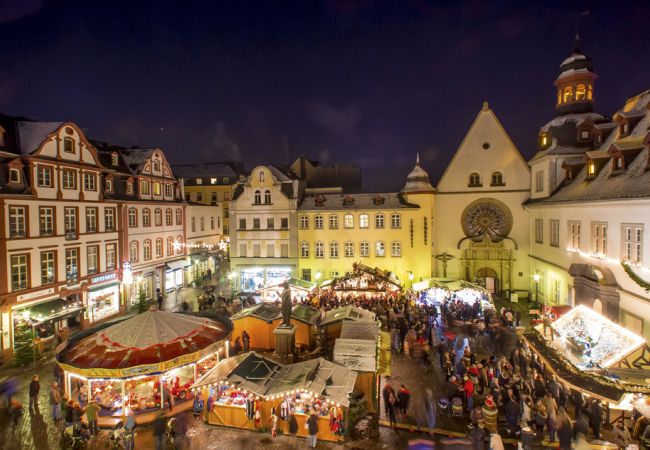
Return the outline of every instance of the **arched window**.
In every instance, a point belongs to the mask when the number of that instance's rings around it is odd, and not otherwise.
[[[148,208],[144,208],[142,212],[142,217],[143,227],[149,227],[150,225],[150,211]]]
[[[479,174],[475,172],[469,175],[469,186],[472,187],[481,186],[481,179]]]
[[[557,94],[557,105],[561,104],[562,102],[562,90],[560,89],[558,89]]]
[[[264,191],[264,203],[267,204],[271,204],[271,193],[268,189]]]
[[[176,253],[178,254],[182,254],[183,252],[183,243],[182,238],[181,236],[177,236],[175,244],[176,248]]]
[[[144,260],[148,260],[151,259],[151,240],[147,239],[143,241],[143,256]]]
[[[338,215],[330,215],[329,218],[329,229],[338,229]]]
[[[300,228],[303,229],[308,229],[309,225],[309,217],[306,215],[301,215],[300,218]]]
[[[401,228],[401,215],[397,213],[393,213],[391,216],[391,228],[397,229],[395,228]]]
[[[315,244],[315,257],[318,258],[323,258],[324,256],[324,246],[323,242],[317,241]]]
[[[154,213],[154,220],[155,226],[162,226],[162,210],[158,208],[157,208]]]
[[[163,239],[161,238],[157,238],[156,241],[156,247],[155,245],[156,253],[156,257],[159,258],[163,257]]]
[[[154,172],[159,172],[161,171],[161,167],[160,162],[159,160],[154,160],[153,163],[153,168]]]
[[[573,94],[573,90],[571,86],[567,86],[564,88],[563,99],[563,103],[566,103],[572,100]]]
[[[492,174],[491,179],[491,185],[494,186],[502,186],[504,185],[502,173],[497,171]]]
[[[351,241],[346,241],[344,245],[344,251],[345,257],[354,257],[354,243]]]
[[[172,256],[174,253],[174,241],[172,237],[168,237],[167,240],[167,254],[168,256]]]
[[[575,99],[578,100],[584,100],[586,97],[586,89],[584,84],[578,84],[576,87],[575,95]]]
[[[366,241],[362,241],[360,244],[360,256],[363,257],[368,257],[369,255],[369,243]]]
[[[172,226],[173,224],[173,214],[171,209],[167,209],[166,212],[166,225],[168,226]]]
[[[375,228],[384,228],[384,214],[379,213],[381,214],[375,214]]]
[[[71,138],[66,136],[63,140],[63,149],[64,153],[76,154],[75,144],[75,141]]]
[[[368,228],[369,226],[369,218],[368,214],[360,214],[359,219],[359,227],[362,228]]]
[[[310,249],[309,246],[309,242],[305,241],[302,241],[300,246],[301,252],[301,258],[309,258]]]
[[[258,176],[259,182],[264,182],[265,178],[265,175],[263,171],[260,171]]]
[[[260,190],[256,190],[254,193],[254,204],[261,204],[261,192]]]
[[[391,256],[394,257],[401,257],[401,243],[398,241],[393,241],[391,244]]]
[[[129,245],[129,254],[130,262],[133,263],[138,261],[138,242],[136,241],[132,241]]]
[[[339,251],[338,242],[334,241],[332,242],[330,242],[330,258],[338,258],[339,255]]]
[[[314,225],[315,229],[322,229],[323,227],[323,216],[321,215],[316,215],[314,219]]]
[[[345,214],[344,217],[344,227],[349,229],[354,227],[354,219],[352,214]]]
[[[384,257],[385,255],[385,243],[382,241],[377,241],[376,244],[376,256],[379,257]]]
[[[176,225],[181,225],[183,224],[183,220],[182,209],[176,209]]]
[[[593,90],[592,85],[589,84],[587,87],[587,98],[588,100],[592,100],[593,98]]]
[[[129,208],[128,213],[128,223],[130,228],[138,227],[138,223],[137,212],[136,208]]]

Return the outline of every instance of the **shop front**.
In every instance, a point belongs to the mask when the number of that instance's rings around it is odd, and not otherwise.
[[[289,266],[270,266],[268,267],[250,267],[240,268],[239,278],[240,280],[240,290],[243,292],[254,292],[265,287],[265,286],[278,284],[290,278],[293,269]]]
[[[318,440],[341,441],[347,428],[349,397],[355,386],[356,373],[342,366],[320,358],[294,364],[284,365],[253,352],[223,360],[213,369],[195,383],[192,389],[207,398],[206,419],[209,424],[255,430],[270,429],[274,412],[278,417],[278,433],[288,434],[288,418],[293,414],[298,424],[298,436],[304,437],[308,435],[305,424],[310,414],[316,414],[319,422]]]
[[[136,273],[133,274],[133,283],[131,287],[131,293],[130,297],[132,305],[137,304],[139,300],[139,296],[143,293],[147,301],[153,299],[154,285],[155,269],[150,269],[149,271]]]
[[[180,259],[182,260],[173,261],[166,263],[165,270],[165,288],[166,292],[171,292],[183,287],[184,283],[184,271],[189,265],[185,259]]]
[[[116,280],[116,274],[112,273],[103,276],[97,277],[91,279],[92,285],[88,288],[87,299],[88,312],[87,316],[90,323],[94,323],[100,321],[117,314],[120,312],[120,289],[119,284]]]

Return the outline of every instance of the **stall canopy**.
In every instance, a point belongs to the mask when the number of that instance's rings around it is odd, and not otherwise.
[[[582,356],[582,363],[587,363],[603,368],[607,368],[620,361],[644,345],[645,339],[616,324],[592,309],[584,305],[579,305],[552,323],[552,327],[560,337],[561,342],[554,344],[567,346]]]
[[[156,373],[194,362],[214,352],[228,335],[229,331],[225,324],[204,318],[153,309],[106,328],[75,343],[58,354],[59,362],[66,370],[90,376],[100,376],[123,377]]]
[[[344,276],[325,281],[321,286],[322,289],[345,292],[345,291],[360,292],[396,292],[401,291],[402,287],[398,279],[394,273],[376,268],[371,268],[359,263],[354,263],[352,272],[347,272]]]
[[[269,323],[277,319],[282,317],[281,309],[275,306],[263,303],[260,303],[253,306],[244,309],[239,312],[231,317],[230,320],[233,321],[247,317],[251,316],[265,321]]]
[[[357,339],[370,340],[375,342],[378,340],[380,333],[380,323],[376,321],[347,321],[343,323],[340,339]]]
[[[321,358],[314,359],[289,365],[280,364],[255,352],[250,352],[245,354],[223,360],[194,384],[191,389],[202,389],[214,384],[228,383],[258,396],[268,398],[275,396],[280,396],[294,390],[304,389],[329,399],[344,406],[349,406],[349,394],[353,391],[357,373],[349,369]]]
[[[64,320],[64,319],[75,316],[86,308],[79,302],[74,302],[61,298],[50,301],[35,305],[29,308],[31,318],[35,321],[33,325],[39,325],[43,323],[47,323]]]
[[[321,323],[322,326],[344,320],[361,321],[376,321],[376,313],[352,306],[345,306],[327,311]]]
[[[321,311],[317,309],[301,304],[298,304],[292,307],[292,313],[291,317],[295,319],[311,325],[315,325],[320,321]]]
[[[375,372],[377,365],[377,342],[372,340],[356,339],[346,339],[340,338],[336,340],[333,353],[333,361],[350,369],[362,372]]]
[[[308,281],[295,278],[290,278],[285,281],[271,284],[259,289],[258,292],[264,300],[269,301],[281,300],[281,294],[284,289],[284,284],[288,282],[291,292],[292,298],[297,297],[304,298],[312,291],[316,284]]]

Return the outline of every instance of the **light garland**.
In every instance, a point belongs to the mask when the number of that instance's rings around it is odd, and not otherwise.
[[[638,269],[644,272],[650,273],[650,268],[639,264],[634,264],[628,261],[619,259],[610,258],[605,255],[585,252],[581,250],[569,247],[565,250],[570,253],[574,253],[579,255],[584,258],[592,259],[606,262],[610,264],[626,264],[633,268]]]

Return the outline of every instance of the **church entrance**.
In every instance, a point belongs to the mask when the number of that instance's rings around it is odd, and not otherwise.
[[[476,276],[477,281],[482,285],[492,294],[499,292],[499,281],[497,273],[494,269],[487,267],[483,267],[477,271]]]

